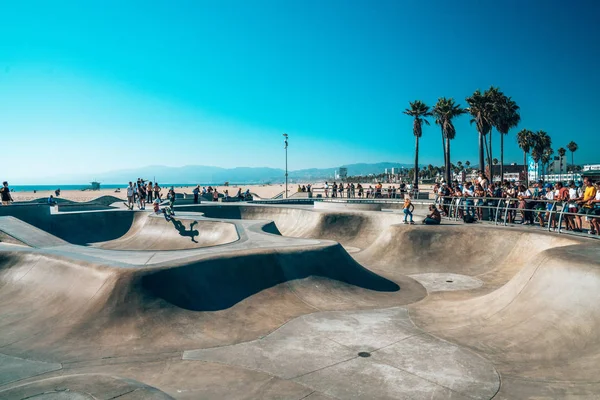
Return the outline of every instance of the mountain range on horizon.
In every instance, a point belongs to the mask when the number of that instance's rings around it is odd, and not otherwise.
[[[79,184],[88,183],[92,180],[107,184],[118,184],[136,180],[138,178],[167,183],[194,184],[200,183],[205,184],[221,184],[225,182],[252,184],[280,183],[285,181],[285,169],[261,167],[241,167],[227,168],[211,166],[193,165],[178,167],[171,167],[154,165],[137,168],[111,171],[101,173],[64,175],[44,178],[43,181],[55,184]],[[413,164],[403,163],[382,162],[378,163],[358,163],[329,168],[313,168],[288,171],[290,181],[305,182],[328,179],[333,179],[336,171],[340,168],[348,168],[348,176],[365,176],[371,174],[379,174],[384,173],[385,169],[398,168],[413,168]],[[27,184],[40,183],[28,180]]]

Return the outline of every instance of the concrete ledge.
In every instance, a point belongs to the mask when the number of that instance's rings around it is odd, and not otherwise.
[[[347,202],[335,202],[330,201],[326,202],[314,202],[314,209],[329,210],[350,210],[373,211],[381,211],[382,207],[382,204],[376,203],[369,203]]]

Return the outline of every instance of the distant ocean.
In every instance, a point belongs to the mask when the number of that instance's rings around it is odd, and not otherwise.
[[[16,192],[31,192],[35,190],[38,191],[54,191],[59,188],[63,191],[70,190],[78,190],[91,189],[91,184],[69,185],[9,185],[10,189]],[[115,189],[119,188],[123,189],[128,186],[125,184],[101,184],[101,189]],[[161,188],[168,188],[172,186],[176,187],[193,186],[196,184],[184,184],[180,183],[172,184],[164,184],[160,183]],[[215,184],[200,184],[200,186],[206,186],[213,185]],[[236,184],[230,184],[230,186],[234,186]]]

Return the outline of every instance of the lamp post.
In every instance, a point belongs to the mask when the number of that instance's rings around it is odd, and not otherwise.
[[[285,148],[284,146],[285,152],[285,198],[288,198],[288,160],[287,156],[288,142],[288,134],[285,133],[283,134],[284,138],[284,142]]]

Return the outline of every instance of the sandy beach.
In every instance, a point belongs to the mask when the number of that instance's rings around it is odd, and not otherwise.
[[[90,190],[62,190],[59,198],[79,202],[87,202],[103,196],[113,196],[126,201],[126,185],[124,185],[117,193],[116,189],[102,189],[94,191]],[[227,190],[230,196],[235,196],[240,187],[243,193],[247,188],[252,193],[263,199],[267,199],[272,198],[285,190],[285,184],[255,185],[242,185],[216,186],[220,194]],[[50,195],[54,195],[54,191],[48,190],[39,190],[35,193],[32,191],[17,191],[12,193],[13,199],[17,202],[31,201],[42,198],[47,199]],[[181,193],[191,195],[195,186],[190,184],[189,186],[179,186],[175,187],[176,193]],[[291,196],[297,192],[298,183],[288,184],[288,196]],[[324,182],[318,182],[316,183],[311,183],[318,193],[322,193]],[[431,185],[420,185],[420,190],[431,191]],[[163,187],[161,193],[165,197],[169,187]],[[374,183],[362,183],[365,190],[370,185],[374,186]],[[389,186],[399,186],[396,184],[392,185],[384,184],[384,190]],[[306,185],[306,182],[299,185]]]
[[[59,198],[79,202],[85,202],[90,201],[102,196],[113,196],[121,199],[126,200],[126,185],[123,186],[118,193],[115,189],[102,189],[94,191],[90,190],[62,190]],[[221,193],[228,189],[230,196],[234,196],[240,187],[243,193],[246,189],[262,198],[271,198],[285,190],[285,184],[275,184],[271,185],[241,185],[217,186],[218,191]],[[12,192],[12,196],[15,202],[19,202],[30,201],[42,198],[45,199],[54,194],[54,191],[50,190],[41,191],[39,190],[35,193],[32,191],[18,191]],[[175,187],[175,193],[183,193],[191,195],[195,185]],[[297,184],[293,185],[288,185],[289,194],[296,193]],[[169,188],[165,186],[160,193],[165,197]]]

